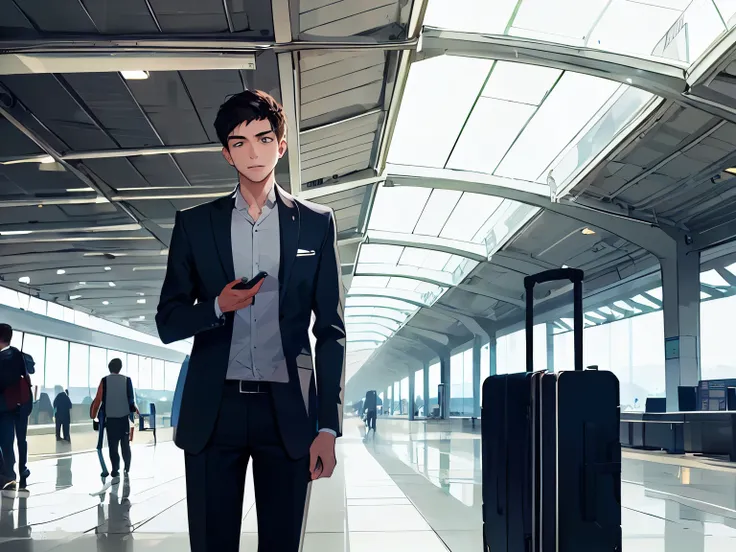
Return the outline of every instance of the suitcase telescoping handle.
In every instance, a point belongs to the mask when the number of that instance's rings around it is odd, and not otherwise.
[[[559,268],[524,277],[524,282],[526,301],[526,372],[533,372],[533,337],[534,315],[534,287],[538,284],[552,281],[567,280],[573,282],[574,302],[574,356],[575,370],[583,371],[583,302],[582,285],[584,277],[584,273],[581,269]]]

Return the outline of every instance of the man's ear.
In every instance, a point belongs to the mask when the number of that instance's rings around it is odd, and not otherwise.
[[[231,166],[235,166],[234,162],[228,148],[223,146],[222,150],[222,154],[225,159]]]
[[[287,150],[287,144],[286,140],[282,138],[279,145],[279,159],[283,157]]]

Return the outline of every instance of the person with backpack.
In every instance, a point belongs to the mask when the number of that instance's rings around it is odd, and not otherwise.
[[[93,420],[97,419],[107,432],[110,459],[112,466],[112,483],[117,484],[120,480],[120,455],[117,448],[121,448],[124,464],[124,476],[128,478],[131,462],[130,435],[130,420],[131,414],[136,413],[140,414],[136,406],[132,380],[120,373],[122,369],[122,362],[119,358],[115,358],[110,361],[108,367],[111,374],[101,379],[96,396],[91,406],[90,415]]]
[[[27,439],[27,429],[33,406],[30,375],[35,372],[35,364],[31,356],[11,346],[13,331],[12,326],[2,323],[0,327],[0,447],[3,457],[3,480],[7,481],[5,490],[14,490],[16,477],[15,470],[14,438],[17,438],[18,454],[18,465],[20,476],[19,490],[25,490],[30,471],[27,467],[28,452]]]

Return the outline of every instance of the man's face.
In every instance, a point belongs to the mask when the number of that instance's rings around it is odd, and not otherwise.
[[[286,141],[283,139],[279,141],[268,120],[256,120],[249,123],[244,122],[235,128],[228,137],[228,147],[223,149],[223,155],[230,165],[234,166],[240,174],[252,182],[260,182],[268,178],[273,171],[278,161],[284,154],[286,150]]]

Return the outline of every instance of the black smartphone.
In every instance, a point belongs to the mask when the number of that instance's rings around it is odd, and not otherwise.
[[[263,279],[268,276],[267,272],[261,271],[255,276],[249,280],[244,279],[246,278],[241,279],[241,282],[235,285],[232,289],[239,290],[247,290],[251,289]]]

